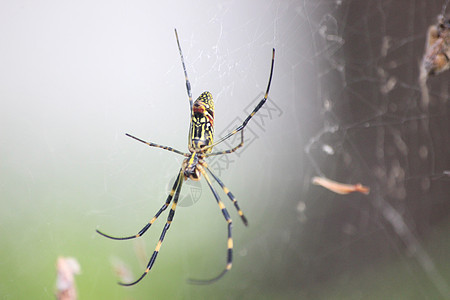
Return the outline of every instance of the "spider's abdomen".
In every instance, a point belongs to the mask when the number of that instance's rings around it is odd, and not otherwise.
[[[202,148],[210,145],[213,143],[214,129],[214,104],[212,95],[208,92],[204,92],[194,101],[192,109],[191,122],[189,134],[189,148],[197,152]],[[212,148],[208,148],[204,153],[211,152]]]

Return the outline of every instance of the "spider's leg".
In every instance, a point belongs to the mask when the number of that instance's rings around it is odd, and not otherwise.
[[[264,97],[244,121],[243,123],[234,130],[213,144],[203,148],[204,149],[211,148],[222,142],[243,129],[244,129],[248,122],[265,103],[268,97],[268,95],[270,88],[272,78],[274,63],[275,53],[275,49],[273,49],[271,67],[268,84],[267,87]]]
[[[159,148],[173,152],[184,156],[189,157],[190,155],[190,154],[180,151],[168,146],[165,146],[157,144],[151,142],[147,142],[143,140],[126,133],[127,136],[132,138],[143,143],[148,145],[149,146]]]
[[[187,283],[196,284],[210,284],[218,280],[224,276],[232,267],[233,240],[232,237],[232,221],[229,214],[227,210],[213,186],[209,177],[201,165],[197,165],[197,166],[206,180],[218,204],[227,223],[228,227],[227,251],[226,267],[220,274],[213,278],[207,280],[189,279]]]
[[[150,227],[156,220],[163,211],[165,211],[168,206],[172,200],[174,194],[177,187],[180,183],[179,182],[183,180],[181,169],[180,168],[180,172],[167,198],[165,203],[150,221],[135,235],[124,237],[116,237],[108,235],[102,232],[97,229],[96,232],[105,237],[115,240],[124,240],[133,239],[142,236]]]
[[[178,37],[177,31],[175,28],[175,31],[176,39],[180,55],[183,68],[185,77],[187,91],[189,99],[191,113],[192,113],[192,109],[193,103],[191,88],[190,81],[189,81],[186,69],[183,55]]]
[[[241,130],[241,140],[240,144],[239,144],[235,147],[231,149],[223,151],[209,153],[205,153],[204,156],[206,157],[218,155],[227,154],[235,152],[238,149],[243,146],[244,142],[244,132],[245,131]]]
[[[244,224],[244,225],[248,226],[248,222],[247,219],[240,208],[234,196],[231,192],[223,183],[208,167],[206,163],[203,163],[203,166],[213,177],[222,188],[223,190],[227,195],[233,203],[236,209]]]
[[[130,286],[134,285],[143,279],[148,273],[151,269],[156,259],[163,241],[167,231],[169,228],[173,219],[179,196],[184,179],[183,175],[183,171],[181,170],[177,181],[179,181],[178,185],[176,188],[175,196],[165,225],[160,236],[159,240],[151,257],[148,264],[146,269],[142,275],[138,279],[133,282],[129,283],[125,283],[119,282],[120,285],[125,286]]]

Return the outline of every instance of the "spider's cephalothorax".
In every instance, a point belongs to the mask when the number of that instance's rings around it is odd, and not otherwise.
[[[188,178],[192,180],[196,181],[200,180],[200,176],[201,174],[199,169],[198,166],[199,162],[200,164],[202,163],[197,152],[193,152],[189,158],[185,159],[182,165],[182,167],[184,174],[184,178],[186,179]]]
[[[213,183],[208,174],[210,174],[223,191],[232,202],[244,224],[248,225],[247,220],[239,206],[234,196],[231,192],[223,183],[210,169],[204,159],[211,156],[233,153],[244,144],[243,130],[250,120],[264,104],[267,100],[271,82],[274,64],[275,49],[273,49],[271,66],[269,79],[266,91],[264,97],[247,117],[241,125],[214,143],[213,141],[214,133],[214,105],[212,95],[208,92],[203,92],[194,102],[192,99],[191,88],[186,69],[177,33],[175,29],[176,37],[182,64],[184,72],[191,113],[191,119],[188,148],[190,153],[186,153],[175,149],[171,147],[165,146],[142,140],[129,134],[126,135],[149,146],[164,149],[186,157],[181,167],[171,190],[164,204],[149,222],[135,235],[124,237],[114,237],[97,230],[98,233],[108,238],[118,240],[124,240],[137,238],[143,235],[163,212],[171,205],[167,220],[154,251],[143,274],[136,281],[129,283],[118,283],[125,286],[130,286],[137,283],[148,274],[152,267],[160,250],[161,245],[174,217],[183,182],[188,179],[195,180],[200,180],[201,176],[204,177],[227,223],[227,252],[226,265],[222,272],[217,276],[208,280],[190,280],[190,283],[199,284],[209,284],[219,279],[231,269],[232,265],[233,242],[231,228],[232,230],[232,220],[225,206],[213,185]],[[240,144],[231,149],[215,152],[211,152],[214,146],[226,140],[241,131],[241,140]]]
[[[212,146],[202,151],[202,148],[212,145],[213,141],[214,129],[214,105],[213,98],[210,92],[205,91],[196,100],[193,104],[191,115],[191,121],[189,135],[189,152],[195,152],[208,153],[212,151]]]

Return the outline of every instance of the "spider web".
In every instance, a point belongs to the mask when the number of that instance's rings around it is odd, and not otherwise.
[[[320,292],[325,282],[341,285],[350,282],[353,274],[364,272],[378,264],[398,263],[399,267],[383,272],[400,272],[399,278],[417,294],[425,298],[445,298],[449,295],[448,272],[440,266],[445,259],[437,254],[448,246],[428,238],[448,226],[449,203],[446,199],[448,193],[449,147],[448,94],[448,72],[428,79],[431,103],[424,108],[419,82],[420,62],[424,54],[427,27],[435,23],[443,2],[339,1],[278,3],[274,37],[277,50],[276,66],[282,65],[283,73],[279,75],[278,93],[272,90],[271,97],[283,113],[281,121],[276,120],[268,126],[276,129],[267,133],[274,143],[260,137],[267,161],[253,173],[239,169],[238,174],[255,174],[259,181],[270,182],[275,192],[265,189],[257,183],[252,187],[266,191],[263,198],[274,200],[250,208],[261,212],[270,230],[258,238],[252,237],[240,253],[247,258],[249,253],[256,254],[266,263],[262,267],[246,264],[256,279],[240,284],[243,291],[259,281],[282,286],[297,295],[331,298],[336,296]],[[355,194],[340,196],[310,185],[313,176],[327,177],[343,183],[363,183],[371,188],[369,196]],[[353,295],[367,295],[369,291],[354,286]],[[296,223],[290,219],[284,208],[292,211],[296,207]],[[250,122],[248,128],[251,138],[258,127]],[[381,280],[373,285],[388,286],[390,282]],[[277,157],[277,164],[269,164],[272,157]],[[283,177],[282,182],[268,172]],[[296,186],[300,194],[293,192],[292,185]],[[401,288],[396,295],[406,293]],[[276,199],[285,199],[281,204]]]
[[[314,21],[306,15],[310,8],[306,3],[302,11],[310,26],[316,58],[320,61],[316,71],[318,83],[315,109],[321,117],[321,122],[314,121],[316,134],[311,136],[304,149],[312,169],[305,172],[305,181],[314,176],[331,178],[339,182],[354,183],[361,182],[371,188],[370,196],[335,196],[311,186],[299,206],[300,215],[308,228],[316,228],[320,225],[322,234],[331,234],[331,240],[354,246],[343,246],[348,250],[320,250],[324,245],[307,246],[308,250],[321,252],[320,256],[330,263],[329,272],[341,272],[343,267],[335,263],[340,252],[351,255],[354,263],[366,264],[370,255],[373,261],[393,255],[412,257],[415,263],[410,259],[404,259],[404,268],[411,272],[415,282],[420,286],[417,290],[424,298],[433,297],[445,298],[450,295],[448,281],[423,245],[424,238],[444,221],[448,219],[448,184],[449,152],[448,91],[449,73],[429,80],[432,101],[428,107],[421,106],[421,92],[418,84],[419,64],[424,52],[424,35],[428,26],[435,23],[437,15],[441,12],[442,2],[337,1],[319,4],[328,8],[325,13]],[[316,216],[315,206],[318,201],[326,201],[332,199],[340,204],[333,203],[325,215]],[[412,271],[414,263],[418,265],[420,276]],[[310,266],[314,277],[316,263],[312,262]],[[304,256],[305,261],[314,261],[318,258]],[[433,287],[425,288],[429,283]]]

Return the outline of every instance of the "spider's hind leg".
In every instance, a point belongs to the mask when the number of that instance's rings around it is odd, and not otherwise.
[[[226,265],[224,269],[220,274],[215,277],[211,279],[204,280],[192,279],[188,279],[188,283],[195,284],[210,284],[215,282],[224,276],[232,267],[233,240],[232,237],[232,221],[229,214],[227,210],[213,186],[209,177],[202,166],[199,165],[197,166],[207,182],[218,204],[227,223],[228,236],[227,241],[227,254]]]
[[[173,197],[180,180],[183,180],[181,170],[180,168],[180,172],[164,204],[151,220],[135,235],[124,237],[117,237],[111,236],[100,231],[100,230],[96,229],[96,232],[105,237],[115,240],[124,240],[133,239],[142,236],[150,227],[156,220],[162,212],[166,210],[172,200]]]
[[[221,180],[207,167],[206,163],[203,163],[204,167],[213,177],[222,188],[225,193],[233,203],[236,209],[244,224],[244,225],[248,226],[248,222],[247,219],[240,208],[236,199],[229,189],[225,186]]]
[[[138,279],[133,282],[129,283],[125,283],[119,282],[120,285],[125,286],[131,286],[136,284],[144,278],[149,272],[153,266],[154,262],[155,262],[161,246],[168,230],[173,220],[179,196],[184,179],[182,170],[181,169],[178,178],[174,186],[177,185],[175,194],[171,209],[170,209],[168,217],[165,225],[163,229],[158,242],[152,255],[144,272]]]

